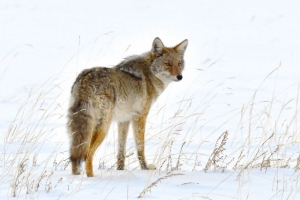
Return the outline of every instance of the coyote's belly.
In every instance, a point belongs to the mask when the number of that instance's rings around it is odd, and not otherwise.
[[[140,98],[140,100],[132,101],[123,101],[121,100],[117,101],[114,107],[113,112],[113,120],[120,122],[123,122],[132,120],[133,117],[136,116],[140,115],[143,109],[143,102]]]

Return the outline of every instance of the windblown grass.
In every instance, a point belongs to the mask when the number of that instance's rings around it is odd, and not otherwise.
[[[186,92],[180,101],[175,101],[171,104],[164,104],[161,100],[154,106],[149,115],[146,133],[146,153],[148,160],[153,162],[157,167],[156,171],[149,173],[144,187],[136,197],[146,197],[150,192],[155,193],[154,185],[158,187],[162,184],[164,179],[170,179],[178,175],[184,176],[184,172],[191,171],[202,171],[206,173],[213,173],[232,172],[240,183],[248,180],[254,170],[266,172],[270,169],[279,169],[290,168],[296,171],[300,170],[299,137],[299,98],[300,84],[296,83],[279,92],[274,91],[269,99],[258,99],[261,87],[277,69],[274,69],[256,90],[249,101],[240,108],[233,108],[217,114],[212,118],[207,118],[207,113],[214,110],[214,105],[229,91],[224,91],[227,79],[218,83],[209,81],[198,87],[198,91],[205,85],[210,86],[210,91],[201,98],[195,95],[194,88],[192,93]],[[83,183],[90,180],[83,175],[75,177],[70,174],[70,162],[68,158],[68,141],[65,129],[65,112],[68,100],[60,97],[66,91],[58,85],[52,85],[50,79],[45,85],[30,91],[12,121],[3,139],[3,150],[0,157],[0,163],[2,170],[0,177],[0,184],[9,184],[9,195],[13,197],[28,198],[38,198],[40,191],[50,193],[58,187],[63,184],[66,190],[59,195],[67,197],[74,195],[82,191]],[[109,183],[113,181],[116,170],[116,134],[110,133],[110,135],[98,150],[94,165],[99,180],[89,183],[92,184]],[[123,173],[127,174],[139,169],[133,139],[129,137],[127,148],[126,169]],[[282,194],[287,190],[292,194],[298,191],[298,176],[295,172],[294,181],[286,185],[278,184],[279,177],[274,177],[274,188],[275,194]],[[202,194],[202,198],[209,198],[213,191],[207,194]],[[293,91],[294,97],[289,99],[287,93]],[[116,132],[116,127],[112,126],[109,132]],[[240,184],[238,190],[242,190],[243,184]],[[232,126],[232,122],[236,122],[236,126]],[[211,127],[211,123],[216,125]]]

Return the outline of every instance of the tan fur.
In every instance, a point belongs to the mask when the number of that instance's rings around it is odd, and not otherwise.
[[[185,40],[173,48],[169,48],[165,47],[159,38],[155,38],[152,47],[151,51],[141,55],[128,57],[122,62],[113,68],[97,67],[85,70],[79,74],[72,87],[70,105],[68,116],[68,128],[70,136],[70,157],[72,164],[72,174],[80,174],[82,161],[86,162],[86,170],[87,176],[94,176],[92,163],[94,154],[97,149],[105,137],[113,120],[118,121],[118,142],[117,169],[123,170],[125,161],[126,151],[126,140],[130,123],[132,123],[139,162],[142,169],[148,169],[154,167],[147,164],[144,151],[145,142],[144,135],[145,131],[146,119],[151,106],[156,99],[167,86],[171,82],[181,80],[184,63],[183,56],[189,41]]]

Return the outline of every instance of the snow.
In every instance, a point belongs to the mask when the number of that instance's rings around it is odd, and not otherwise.
[[[299,133],[300,51],[299,2],[294,0],[288,1],[237,1],[233,0],[223,1],[139,1],[135,0],[119,1],[34,1],[2,0],[0,7],[0,129],[1,133],[0,174],[0,199],[137,199],[139,195],[143,199],[299,199],[299,178],[300,160]],[[146,158],[157,166],[157,170],[145,171],[139,169],[131,132],[127,142],[126,171],[116,171],[116,125],[112,126],[109,134],[97,152],[94,162],[95,177],[88,179],[85,175],[75,176],[71,175],[68,153],[69,144],[66,128],[66,114],[71,86],[76,76],[81,70],[95,66],[113,66],[125,57],[150,50],[153,39],[158,36],[166,46],[174,46],[186,38],[190,41],[185,56],[186,66],[182,81],[171,84],[151,109],[147,122]],[[209,162],[212,157],[215,162]]]

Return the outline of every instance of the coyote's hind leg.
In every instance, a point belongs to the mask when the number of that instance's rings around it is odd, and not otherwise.
[[[110,126],[112,117],[112,104],[107,97],[106,99],[102,99],[100,108],[98,108],[102,110],[96,110],[100,112],[98,123],[95,128],[92,137],[90,141],[90,147],[85,161],[86,171],[88,177],[92,177],[94,176],[93,169],[93,158],[95,153],[97,149],[101,144],[106,136]]]

